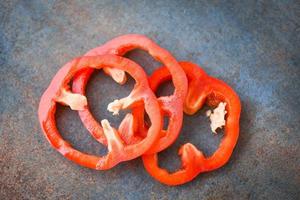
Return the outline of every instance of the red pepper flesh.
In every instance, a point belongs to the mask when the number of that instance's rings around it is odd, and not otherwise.
[[[105,170],[111,168],[119,163],[123,161],[134,159],[143,154],[158,138],[161,130],[162,120],[160,113],[159,105],[155,96],[149,86],[146,75],[141,67],[128,59],[114,55],[104,55],[100,56],[86,57],[77,58],[63,66],[57,73],[44,93],[41,98],[38,111],[40,124],[45,135],[51,145],[58,151],[67,158],[80,165],[99,170]],[[108,151],[107,155],[100,157],[83,153],[75,149],[66,141],[62,138],[56,127],[55,117],[56,105],[57,102],[68,105],[75,110],[82,110],[87,108],[87,101],[84,95],[72,93],[69,88],[68,84],[75,75],[89,68],[100,69],[104,67],[109,67],[127,72],[135,79],[136,83],[134,88],[129,96],[118,101],[119,105],[122,109],[130,108],[139,105],[143,102],[146,111],[149,116],[151,122],[151,126],[148,131],[147,136],[137,143],[129,145],[126,145],[120,137],[117,131],[110,126],[106,119],[101,122],[104,129],[103,133],[106,139],[108,147]]]
[[[227,113],[224,136],[218,148],[213,155],[206,158],[195,146],[189,143],[185,144],[180,148],[179,152],[182,162],[182,169],[174,173],[170,173],[166,170],[159,167],[158,162],[157,154],[145,155],[142,156],[144,165],[150,175],[162,183],[169,185],[179,185],[190,181],[196,177],[200,173],[214,170],[223,166],[229,159],[236,144],[239,133],[239,121],[241,109],[241,106],[239,98],[232,88],[222,81],[207,75],[199,66],[190,62],[179,62],[186,74],[188,79],[188,94],[185,100],[184,109],[185,113],[189,114],[193,114],[199,110],[206,103],[210,106],[217,106],[219,102],[227,102],[226,109]],[[164,67],[156,70],[149,80],[152,88],[156,89],[159,84],[170,79],[170,74]]]
[[[147,153],[155,153],[161,151],[174,142],[177,137],[182,125],[183,109],[183,105],[187,92],[187,80],[184,72],[174,57],[166,50],[157,45],[157,44],[145,36],[136,34],[128,34],[130,35],[125,35],[115,38],[101,46],[94,49],[88,52],[88,55],[94,55],[113,54],[121,56],[134,49],[141,49],[146,51],[157,60],[164,64],[169,72],[175,88],[174,94],[167,97],[159,97],[158,101],[165,106],[161,108],[164,115],[172,116],[170,119],[172,127],[170,127],[171,131],[167,132],[167,135],[156,142]],[[134,141],[139,141],[141,138],[139,134],[146,133],[145,128],[142,127],[144,123],[144,113],[142,108],[133,109],[133,113],[139,113],[140,120],[134,120],[139,122],[139,126],[135,125],[135,132],[132,129],[130,137],[126,135],[133,123],[131,113],[126,117],[118,129],[122,132],[121,137],[128,143],[134,143]],[[91,113],[87,106],[83,110],[79,111],[79,116],[87,129],[98,142],[106,144],[105,138],[101,127]],[[94,69],[89,69],[77,75],[74,79],[72,88],[74,92],[84,95],[87,82]],[[137,136],[136,132],[140,132]],[[111,71],[112,75],[115,72]]]

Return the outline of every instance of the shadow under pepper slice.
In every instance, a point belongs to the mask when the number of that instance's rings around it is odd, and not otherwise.
[[[223,166],[229,159],[236,144],[239,133],[239,122],[241,107],[240,101],[238,95],[224,82],[207,75],[200,67],[195,64],[188,62],[179,62],[186,74],[188,79],[188,94],[185,100],[184,109],[185,113],[192,115],[200,109],[206,103],[210,106],[216,106],[221,102],[226,102],[226,108],[227,114],[226,119],[224,136],[218,148],[212,156],[206,158],[201,151],[197,150],[195,146],[189,143],[183,145],[179,150],[179,155],[181,156],[182,168],[178,171],[174,173],[170,173],[166,170],[159,167],[158,162],[157,154],[145,155],[142,156],[144,165],[150,175],[162,183],[169,185],[179,185],[190,181],[200,173],[214,170]],[[149,80],[151,87],[155,90],[159,84],[170,79],[170,75],[164,66],[163,68],[156,70]]]
[[[141,67],[128,59],[114,55],[103,55],[101,56],[85,57],[77,58],[66,64],[59,70],[42,96],[40,101],[38,114],[41,127],[50,144],[58,151],[67,158],[80,165],[99,170],[103,170],[111,168],[121,162],[133,159],[141,155],[156,141],[159,136],[162,121],[159,106],[156,98],[149,86],[146,75]],[[108,154],[100,157],[83,153],[75,149],[66,141],[62,137],[57,129],[55,119],[56,103],[58,102],[69,106],[74,110],[82,110],[87,108],[87,100],[85,96],[81,94],[76,94],[71,92],[68,84],[75,75],[89,68],[100,69],[104,67],[109,67],[127,72],[135,79],[136,83],[133,89],[128,97],[118,100],[110,105],[110,111],[116,112],[121,109],[130,108],[143,102],[146,111],[151,121],[151,126],[147,133],[147,137],[132,145],[126,145],[120,137],[117,131],[111,127],[107,120],[102,120],[103,132],[108,145]]]
[[[136,34],[128,34],[130,35],[125,35],[115,38],[101,46],[91,50],[86,55],[90,55],[116,54],[121,56],[134,49],[141,49],[146,51],[157,60],[163,63],[166,67],[174,84],[175,90],[173,95],[158,98],[159,103],[163,105],[162,109],[163,115],[169,115],[173,126],[171,127],[172,131],[167,132],[167,136],[154,143],[148,153],[155,153],[161,151],[174,142],[177,137],[182,125],[183,109],[183,105],[187,92],[187,79],[184,72],[174,57],[166,50],[157,45],[157,44],[145,36]],[[122,138],[126,143],[131,144],[141,140],[140,134],[145,135],[147,129],[144,125],[144,111],[142,107],[132,109],[134,113],[140,113],[137,115],[127,114],[124,120],[121,124],[119,128]],[[102,129],[100,125],[91,113],[88,107],[83,108],[85,109],[79,111],[79,116],[87,129],[98,142],[106,144],[106,140]],[[93,69],[89,69],[80,73],[74,78],[72,88],[74,92],[84,95],[86,86]],[[118,71],[110,70],[109,74],[114,77],[120,77],[118,83],[124,83],[124,77],[122,74],[118,76]],[[139,116],[140,120],[133,120],[134,116]],[[128,131],[134,127],[135,131],[130,131],[130,135],[128,135]],[[162,131],[161,135],[165,134],[166,132]],[[139,131],[139,135],[135,133]],[[138,125],[134,123],[140,123]],[[166,110],[169,112],[164,112]]]

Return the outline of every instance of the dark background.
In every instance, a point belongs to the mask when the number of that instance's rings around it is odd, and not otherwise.
[[[299,199],[300,193],[300,118],[299,114],[300,104],[300,65],[300,3],[296,1],[233,1],[225,3],[216,0],[212,1],[101,1],[95,2],[73,1],[16,1],[2,0],[0,4],[0,124],[0,199],[7,199],[192,199]],[[38,123],[37,110],[40,97],[59,68],[71,59],[117,36],[130,33],[139,33],[147,35],[163,47],[171,51],[178,60],[189,60],[199,64],[211,75],[222,79],[234,88],[241,98],[242,106],[240,138],[228,165],[216,171],[199,175],[194,181],[179,187],[170,187],[162,185],[150,177],[144,169],[140,159],[124,163],[106,172],[96,171],[81,167],[67,160],[53,149],[44,137]],[[209,130],[209,121],[204,114],[206,108],[194,116],[185,116],[182,134],[175,144],[160,156],[161,166],[174,170],[181,165],[177,156],[178,147],[188,141],[196,145],[208,155],[216,149],[221,137],[212,135]],[[124,87],[118,85],[101,72],[92,76],[87,92],[90,106],[97,119],[108,118],[115,127],[123,116],[114,117],[106,111],[106,105],[115,98],[121,98],[128,94],[133,85],[133,80]],[[60,105],[57,112],[58,126],[64,137],[80,150],[91,153],[98,154],[106,149],[94,141],[82,125],[76,112]],[[159,65],[152,58],[142,51],[134,51],[126,55],[141,64],[149,74]],[[171,92],[170,84],[161,89],[161,93]]]

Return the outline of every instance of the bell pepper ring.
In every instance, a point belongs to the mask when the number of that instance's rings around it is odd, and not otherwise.
[[[148,150],[151,145],[158,139],[162,125],[162,121],[160,113],[159,105],[155,96],[149,86],[145,72],[139,65],[128,59],[114,55],[104,55],[100,56],[84,57],[74,59],[65,65],[59,70],[42,96],[40,101],[38,113],[39,117],[39,121],[44,134],[52,146],[60,153],[70,160],[82,166],[99,170],[104,170],[109,169],[121,162],[133,159],[138,157]],[[112,112],[133,107],[137,105],[143,104],[151,122],[151,126],[148,131],[147,136],[137,143],[130,145],[124,144],[117,131],[111,127],[107,120],[102,120],[101,122],[108,147],[108,153],[104,156],[97,156],[83,153],[75,149],[66,141],[62,138],[57,128],[55,119],[56,103],[61,103],[70,107],[75,110],[84,110],[87,106],[87,100],[85,96],[81,94],[76,94],[71,92],[68,84],[75,75],[89,68],[102,69],[100,68],[107,67],[124,71],[131,75],[136,81],[135,85],[129,96],[121,99],[110,105]]]
[[[134,49],[141,49],[146,51],[157,60],[163,63],[170,73],[170,80],[171,78],[175,88],[174,93],[170,96],[159,97],[158,99],[159,103],[165,105],[162,109],[165,116],[167,114],[174,117],[170,118],[172,126],[166,136],[154,143],[148,153],[155,153],[163,150],[173,143],[177,137],[182,125],[183,111],[183,105],[187,92],[187,79],[183,70],[174,57],[166,50],[157,45],[157,44],[145,36],[137,34],[128,34],[130,35],[125,35],[115,38],[101,46],[91,50],[88,54],[92,55],[113,54],[121,56]],[[131,144],[142,139],[140,135],[136,135],[137,131],[139,134],[146,133],[145,128],[142,127],[144,123],[144,112],[142,108],[134,108],[133,112],[138,112],[141,119],[139,120],[133,120],[134,117],[129,114],[124,119],[119,128],[122,138],[127,144]],[[104,133],[100,125],[91,113],[88,107],[86,107],[82,110],[78,111],[81,119],[87,129],[96,140],[102,144],[106,144]],[[74,78],[72,88],[73,92],[83,95],[85,94],[85,88],[93,69],[88,69],[80,73]],[[127,133],[133,126],[135,130],[131,130],[129,136]],[[138,121],[138,125],[133,123],[133,121]],[[110,71],[111,76],[115,71]],[[169,112],[164,112],[165,109]],[[123,83],[121,80],[119,83]],[[161,135],[165,133],[164,131]]]
[[[159,167],[157,154],[143,155],[142,157],[145,168],[151,176],[160,182],[169,185],[179,185],[190,181],[196,177],[199,173],[211,171],[219,168],[226,164],[230,157],[237,142],[239,133],[239,121],[241,109],[241,104],[238,96],[231,87],[222,81],[207,75],[199,66],[190,62],[179,62],[186,74],[188,79],[188,94],[185,100],[184,109],[185,113],[192,115],[200,109],[201,109],[205,102],[210,106],[216,106],[221,102],[226,102],[226,111],[227,111],[224,135],[219,145],[219,148],[210,156],[206,158],[193,144],[188,143],[183,145],[179,150],[179,155],[181,156],[182,166],[180,170],[173,173],[170,173],[166,170]],[[156,70],[149,80],[152,88],[156,89],[159,84],[170,79],[170,75],[168,71],[165,67]]]

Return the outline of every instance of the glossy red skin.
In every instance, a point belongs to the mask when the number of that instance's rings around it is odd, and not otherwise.
[[[171,76],[175,89],[174,94],[167,97],[159,97],[158,101],[166,107],[162,109],[164,115],[172,116],[170,120],[173,121],[174,126],[171,127],[172,131],[168,132],[169,135],[166,135],[154,143],[148,153],[155,153],[161,151],[166,148],[171,144],[172,144],[177,137],[182,125],[183,111],[183,106],[184,100],[187,94],[187,79],[184,72],[174,57],[166,50],[160,47],[154,42],[145,36],[136,34],[128,34],[130,35],[125,35],[115,38],[101,46],[94,49],[88,52],[88,55],[116,54],[121,56],[134,49],[141,49],[146,51],[157,60],[161,62],[165,65]],[[121,137],[128,143],[133,143],[142,139],[140,135],[145,134],[146,130],[144,126],[144,111],[141,107],[133,110],[133,113],[138,113],[142,120],[133,120],[135,121],[139,121],[139,126],[134,125],[135,131],[131,131],[130,138],[126,132],[130,130],[129,126],[133,126],[136,122],[134,122],[128,118],[123,121],[119,129],[122,132]],[[106,144],[106,141],[101,126],[93,116],[87,106],[84,110],[79,111],[79,115],[85,126],[96,140],[101,143]],[[85,88],[93,69],[88,69],[77,75],[74,79],[72,88],[73,92],[85,95]],[[166,134],[162,130],[161,135]],[[163,111],[167,109],[167,113]],[[139,131],[139,134],[135,133]]]
[[[216,106],[221,102],[227,102],[226,109],[227,112],[224,136],[218,148],[212,156],[206,157],[193,145],[189,143],[185,144],[180,148],[179,152],[182,162],[182,168],[173,174],[158,166],[158,161],[157,154],[145,155],[142,156],[144,165],[149,174],[157,180],[164,184],[171,185],[178,185],[183,184],[192,180],[200,173],[214,170],[219,168],[226,164],[230,157],[237,142],[239,133],[239,121],[241,109],[241,104],[238,96],[231,87],[222,81],[207,75],[200,67],[195,64],[188,62],[180,62],[180,64],[184,70],[188,78],[189,84],[188,94],[185,100],[184,109],[185,113],[192,115],[200,109],[201,109],[205,102],[212,107]],[[164,67],[156,70],[150,78],[149,81],[153,92],[163,82],[170,80],[170,74]],[[168,127],[172,126],[170,123]]]
[[[105,170],[111,168],[119,163],[123,161],[134,159],[141,155],[158,139],[161,128],[161,118],[159,105],[155,96],[149,87],[146,75],[141,67],[128,59],[113,55],[105,55],[101,56],[85,57],[77,58],[63,66],[57,73],[44,93],[41,98],[38,111],[40,124],[45,135],[51,145],[58,151],[67,158],[80,165],[99,170]],[[107,66],[125,71],[131,75],[135,79],[136,83],[133,91],[131,92],[132,102],[128,107],[138,105],[144,101],[145,109],[152,123],[146,138],[133,145],[126,145],[120,138],[118,133],[114,130],[112,134],[107,139],[109,152],[106,156],[100,157],[83,153],[71,147],[69,143],[62,138],[56,126],[55,118],[56,104],[63,90],[68,90],[68,84],[75,75],[89,68],[95,68],[100,69]]]

